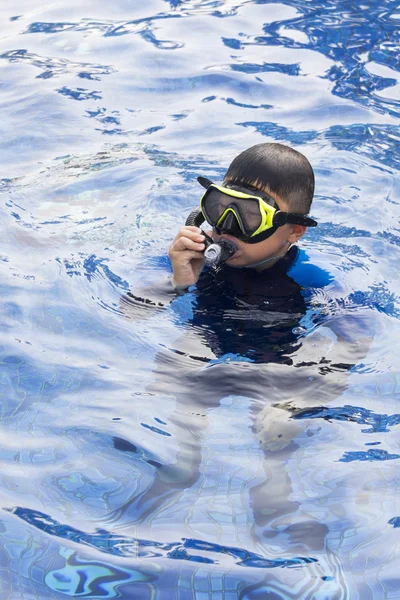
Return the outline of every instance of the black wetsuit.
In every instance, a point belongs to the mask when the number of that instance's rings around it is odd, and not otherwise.
[[[224,265],[217,270],[210,269],[203,271],[196,286],[191,294],[192,316],[189,320],[203,339],[205,344],[212,350],[216,357],[231,354],[240,359],[246,359],[252,362],[274,362],[291,364],[290,354],[297,348],[298,335],[295,330],[307,309],[301,286],[287,273],[297,259],[299,251],[296,247],[292,247],[289,252],[272,267],[260,272],[250,268],[235,268]]]

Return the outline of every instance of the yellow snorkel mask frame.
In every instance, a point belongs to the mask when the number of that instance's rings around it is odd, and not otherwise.
[[[273,198],[264,192],[250,186],[242,187],[227,183],[225,186],[216,185],[210,180],[203,177],[197,177],[198,181],[206,190],[200,200],[201,218],[198,214],[197,225],[205,220],[216,229],[218,233],[228,233],[248,243],[257,243],[269,237],[281,226],[285,224],[298,224],[308,227],[315,227],[318,222],[305,215],[280,211]]]

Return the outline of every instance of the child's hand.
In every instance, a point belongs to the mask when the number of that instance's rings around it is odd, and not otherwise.
[[[172,264],[173,272],[173,284],[176,289],[184,289],[196,283],[204,264],[205,237],[202,233],[200,228],[193,226],[182,227],[174,239],[168,253]]]

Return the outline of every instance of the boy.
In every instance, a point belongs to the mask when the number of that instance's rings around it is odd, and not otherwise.
[[[314,173],[308,160],[300,153],[290,147],[275,143],[265,143],[252,146],[234,159],[225,176],[223,186],[232,187],[250,195],[261,197],[262,201],[259,210],[265,218],[268,205],[279,211],[293,215],[298,215],[298,219],[292,218],[292,223],[285,223],[277,227],[273,227],[249,236],[244,230],[240,211],[245,201],[240,198],[232,198],[236,208],[229,210],[225,218],[220,219],[217,229],[209,216],[208,220],[214,227],[212,234],[213,240],[230,239],[236,243],[238,251],[225,263],[232,267],[250,267],[259,272],[271,268],[287,254],[293,244],[304,235],[307,225],[312,226],[317,224],[310,219],[299,218],[309,212],[314,192]],[[169,255],[173,270],[173,284],[176,290],[183,290],[197,283],[204,264],[204,236],[198,227],[188,226],[180,229],[170,248]],[[298,254],[294,251],[285,265],[285,270],[289,269]],[[219,212],[223,212],[225,205],[230,202],[229,197],[222,205]]]
[[[322,522],[318,506],[311,514],[298,486],[293,485],[287,466],[302,458],[297,447],[317,438],[318,424],[308,418],[312,411],[328,405],[346,389],[349,370],[365,356],[369,340],[362,337],[366,330],[365,319],[351,314],[329,314],[320,303],[310,302],[313,288],[322,287],[331,281],[322,270],[312,270],[308,264],[298,270],[299,249],[294,245],[315,222],[308,218],[314,190],[314,175],[310,163],[302,154],[286,146],[274,143],[254,145],[234,159],[226,174],[220,195],[214,194],[215,205],[202,201],[203,214],[213,227],[212,236],[215,241],[223,238],[233,240],[239,250],[218,270],[204,269],[204,237],[198,226],[181,227],[169,250],[175,289],[181,291],[195,285],[189,293],[175,296],[169,307],[180,316],[180,324],[190,321],[191,326],[170,348],[160,344],[152,383],[146,390],[155,395],[166,394],[175,397],[175,408],[169,418],[169,424],[174,426],[174,434],[165,443],[177,443],[176,460],[158,469],[151,487],[123,507],[124,518],[136,524],[145,520],[152,511],[173,505],[173,498],[197,485],[202,476],[203,439],[213,410],[220,406],[221,399],[236,398],[248,407],[253,432],[264,452],[265,477],[249,489],[253,514],[252,534],[257,547],[281,548],[287,556],[290,545],[296,557],[300,553],[322,560],[329,526]],[[222,542],[230,543],[226,524],[220,531],[227,532]],[[299,286],[300,275],[307,288]]]
[[[237,156],[228,168],[223,184],[216,193],[207,191],[201,201],[202,213],[213,227],[211,235],[214,240],[227,239],[233,241],[239,250],[218,269],[204,269],[204,236],[200,228],[192,226],[182,227],[170,247],[169,254],[173,271],[172,284],[177,291],[183,291],[195,284],[192,323],[196,331],[200,332],[206,346],[219,360],[227,355],[259,363],[287,363],[297,346],[296,328],[307,311],[307,291],[303,291],[298,280],[299,272],[293,279],[291,271],[298,261],[299,249],[294,245],[304,234],[308,226],[315,226],[316,222],[306,216],[310,209],[314,191],[314,173],[307,158],[290,147],[276,143],[264,143],[253,146]],[[308,286],[320,286],[327,283],[326,273],[309,265],[300,268],[300,278],[305,279]],[[238,197],[228,195],[238,193]]]

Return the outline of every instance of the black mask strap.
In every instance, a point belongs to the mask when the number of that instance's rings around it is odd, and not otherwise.
[[[308,227],[313,227],[317,226],[317,222],[313,219],[305,215],[293,213],[288,213],[277,211],[274,217],[273,222],[274,226],[281,226],[285,224],[296,224]]]
[[[213,183],[212,181],[207,178],[203,177],[204,176],[201,176],[197,177],[197,181],[201,184],[200,185],[206,189],[208,189]]]

